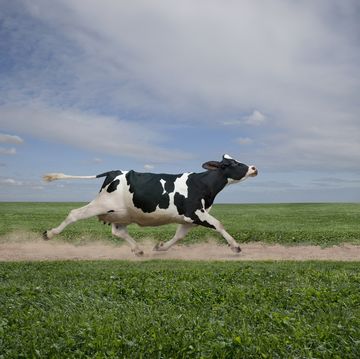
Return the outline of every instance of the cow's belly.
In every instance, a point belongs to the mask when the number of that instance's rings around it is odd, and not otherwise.
[[[180,215],[176,212],[174,213],[168,209],[164,210],[165,209],[157,209],[153,212],[147,213],[142,212],[142,210],[137,209],[133,211],[132,222],[137,224],[141,226],[156,226],[173,223],[186,223],[184,216]]]
[[[105,214],[98,215],[98,219],[106,223],[113,223],[122,224],[126,225],[132,223],[131,218],[127,210],[120,210],[114,211],[112,210]]]
[[[176,219],[164,216],[160,218],[155,218],[149,215],[147,215],[140,218],[138,218],[132,222],[137,224],[140,226],[159,226],[167,224],[176,223],[187,223],[181,218],[176,218]]]
[[[166,224],[175,223],[184,224],[189,222],[184,216],[174,213],[170,213],[165,210],[159,209],[153,212],[145,213],[138,209],[131,210],[122,210],[114,211],[110,213],[103,214],[98,216],[99,220],[108,223],[116,223],[126,225],[133,223],[135,223],[141,226],[158,226]]]

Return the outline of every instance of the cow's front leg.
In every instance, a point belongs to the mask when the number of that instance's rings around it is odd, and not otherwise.
[[[131,237],[127,230],[126,226],[114,223],[113,225],[112,223],[112,234],[127,241],[130,244],[132,252],[134,252],[134,254],[138,256],[142,256],[144,253],[138,246],[138,245],[135,240]]]
[[[225,229],[221,222],[207,212],[203,210],[199,210],[195,212],[195,213],[199,219],[195,221],[195,223],[201,225],[215,229],[218,233],[220,233],[227,242],[231,248],[234,252],[238,253],[242,250],[241,249],[239,245],[235,240]]]
[[[153,250],[156,251],[166,251],[178,241],[184,238],[189,231],[190,229],[194,227],[194,224],[180,224],[177,228],[176,232],[173,238],[165,243],[161,242],[157,244],[156,245]]]

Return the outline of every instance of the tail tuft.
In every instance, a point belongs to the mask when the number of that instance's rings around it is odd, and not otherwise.
[[[62,173],[48,173],[43,176],[43,180],[46,182],[50,182],[52,181],[67,178],[65,177],[67,176]]]

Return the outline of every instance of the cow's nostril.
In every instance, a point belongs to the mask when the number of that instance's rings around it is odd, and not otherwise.
[[[251,172],[248,174],[253,177],[258,175],[258,171],[256,167],[254,166],[250,166],[249,168]]]

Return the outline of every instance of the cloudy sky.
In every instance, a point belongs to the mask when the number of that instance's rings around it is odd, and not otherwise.
[[[44,184],[41,180],[42,173],[55,172],[83,175],[91,175],[114,169],[175,173],[201,170],[201,163],[210,160],[219,160],[225,152],[244,163],[257,165],[260,175],[238,185],[229,186],[219,196],[218,202],[257,202],[360,201],[360,4],[358,0],[321,0],[317,1],[269,0],[182,0],[129,1],[111,0],[0,0],[0,201],[22,201],[91,200],[98,191],[100,181],[79,181]]]

